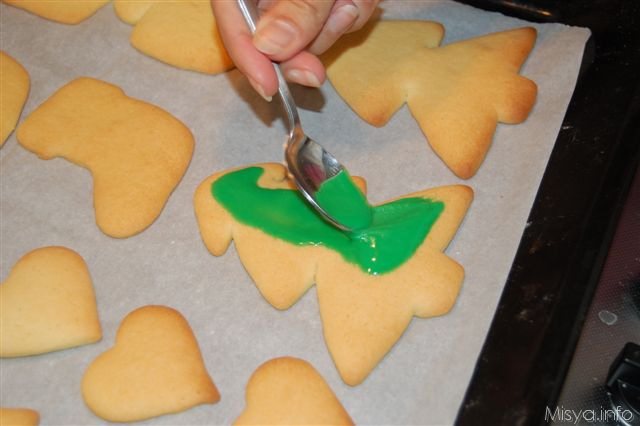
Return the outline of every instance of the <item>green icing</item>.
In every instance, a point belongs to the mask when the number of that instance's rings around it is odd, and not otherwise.
[[[334,227],[324,220],[306,200],[297,191],[286,189],[271,189],[259,187],[257,183],[264,170],[259,167],[250,167],[225,174],[214,182],[211,189],[213,197],[239,222],[259,229],[275,237],[296,245],[321,245],[336,251],[346,260],[357,265],[364,271],[374,275],[391,271],[409,259],[423,241],[444,209],[444,202],[417,197],[401,199],[378,206],[370,207],[372,218],[370,226],[351,232],[344,232]]]
[[[354,183],[346,170],[341,170],[340,172],[323,183],[315,195],[317,203],[336,221],[351,230],[357,230],[367,228],[372,222],[373,210],[364,195]]]

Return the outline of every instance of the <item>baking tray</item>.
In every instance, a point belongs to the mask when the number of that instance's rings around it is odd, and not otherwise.
[[[632,0],[580,1],[469,0],[464,3],[537,22],[557,22],[591,28],[592,36],[587,45],[577,86],[543,178],[514,262],[456,422],[461,425],[488,424],[495,425],[536,425],[545,423],[545,409],[554,407],[575,348],[579,334],[605,259],[620,211],[639,163],[640,149],[640,3]]]
[[[94,280],[103,332],[101,343],[23,359],[1,360],[2,403],[14,406],[30,406],[41,411],[43,424],[90,423],[101,423],[83,403],[78,387],[87,363],[112,345],[118,325],[126,314],[145,304],[165,304],[185,314],[197,337],[207,366],[223,396],[219,404],[200,406],[174,416],[164,416],[148,421],[153,424],[229,424],[243,409],[245,382],[258,365],[275,356],[290,355],[304,358],[320,371],[358,424],[449,424],[454,421],[501,292],[574,87],[588,30],[556,24],[538,24],[538,41],[522,72],[539,84],[538,102],[527,122],[514,126],[500,126],[483,167],[471,181],[458,181],[429,148],[407,108],[402,108],[384,128],[374,128],[359,120],[327,83],[320,91],[296,88],[294,95],[302,105],[301,116],[306,130],[348,165],[352,172],[366,176],[372,202],[433,186],[467,183],[477,191],[473,206],[446,253],[465,267],[467,277],[452,313],[438,318],[413,321],[400,341],[361,386],[349,387],[341,381],[324,344],[315,291],[311,290],[295,306],[284,312],[275,310],[263,300],[239,262],[234,246],[221,258],[210,257],[200,239],[192,208],[193,190],[211,173],[232,167],[266,161],[280,161],[285,133],[277,109],[259,99],[237,70],[213,77],[175,69],[136,52],[127,42],[131,27],[116,18],[110,5],[79,26],[63,27],[2,4],[2,45],[14,52],[33,73],[32,88],[22,118],[62,85],[81,75],[99,78],[122,87],[128,95],[160,106],[190,126],[197,140],[190,167],[157,221],[141,234],[121,241],[104,236],[95,226],[89,173],[60,158],[44,162],[18,145],[14,134],[0,150],[2,211],[0,215],[1,268],[3,274],[27,251],[43,245],[64,245],[78,251],[86,260]],[[383,2],[388,19],[427,19],[441,21],[447,29],[445,43],[494,31],[532,24],[447,1]]]

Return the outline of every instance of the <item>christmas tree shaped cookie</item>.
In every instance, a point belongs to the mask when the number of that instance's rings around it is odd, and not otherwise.
[[[460,225],[474,194],[469,187],[458,185],[435,188],[407,195],[375,207],[371,226],[353,233],[345,233],[327,224],[304,200],[287,177],[285,167],[277,164],[262,164],[254,166],[218,173],[205,180],[196,191],[194,203],[202,238],[211,253],[218,256],[224,254],[232,239],[243,264],[266,300],[278,309],[288,309],[315,283],[319,302],[325,341],[343,380],[352,386],[360,383],[398,340],[414,316],[425,318],[447,313],[455,302],[464,274],[463,267],[442,253]]]
[[[433,149],[456,175],[467,180],[477,172],[491,144],[497,123],[520,123],[526,119],[534,104],[537,92],[535,83],[517,74],[533,47],[536,37],[535,29],[526,27],[490,34],[437,47],[442,37],[441,25],[429,22],[391,21],[378,21],[371,23],[361,31],[343,36],[324,56],[328,77],[339,94],[362,119],[375,126],[384,126],[397,110],[406,103]]]

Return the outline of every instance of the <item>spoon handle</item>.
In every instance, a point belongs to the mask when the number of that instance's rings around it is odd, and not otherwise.
[[[290,92],[289,87],[277,63],[272,62],[279,84],[278,92],[287,115],[289,127],[289,136],[291,137],[296,129],[301,129],[300,121],[298,111],[292,96]],[[252,34],[255,34],[257,24],[259,17],[259,12],[256,3],[252,0],[237,0],[237,3],[248,26]]]

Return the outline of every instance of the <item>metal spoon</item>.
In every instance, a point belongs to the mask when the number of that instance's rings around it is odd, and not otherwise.
[[[293,177],[300,192],[306,199],[325,219],[336,227],[346,231],[351,229],[339,222],[326,211],[317,201],[315,194],[323,183],[345,169],[343,165],[320,145],[305,134],[301,126],[298,111],[288,86],[277,63],[273,63],[279,84],[278,92],[287,115],[288,121],[288,139],[285,151],[285,157],[288,168]],[[256,26],[259,16],[256,5],[252,0],[236,0],[251,32],[255,34]]]

